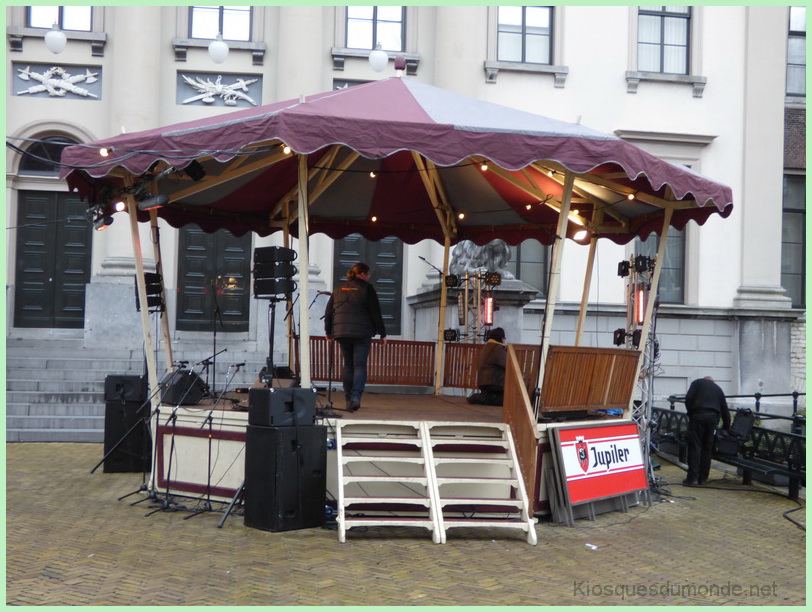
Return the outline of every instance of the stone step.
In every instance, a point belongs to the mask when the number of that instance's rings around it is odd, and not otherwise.
[[[104,443],[104,430],[94,429],[6,429],[6,438],[7,442],[70,442],[93,443]]]
[[[60,393],[58,392],[49,393],[41,392],[8,392],[6,395],[6,402],[12,404],[67,404],[71,405],[78,404],[103,404],[104,400],[104,394],[102,388],[96,392],[89,391],[85,392]]]
[[[15,374],[21,371],[41,372],[47,370],[61,369],[70,370],[98,370],[110,372],[117,372],[144,371],[143,361],[123,358],[112,359],[105,357],[96,357],[92,358],[63,356],[43,357],[29,357],[19,358],[7,355],[7,374]]]
[[[97,416],[25,416],[21,417],[11,416],[7,416],[6,423],[7,429],[24,429],[28,430],[59,429],[104,430],[104,418]]]
[[[103,416],[105,413],[105,404],[98,403],[94,404],[37,404],[26,403],[22,404],[6,404],[6,413],[7,417],[13,416],[17,417],[26,416],[49,416],[58,417],[65,416],[69,417],[76,416]]]

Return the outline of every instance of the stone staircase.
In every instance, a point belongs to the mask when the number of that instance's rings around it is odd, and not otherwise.
[[[105,406],[104,388],[105,378],[110,375],[142,375],[145,371],[143,351],[122,349],[90,349],[83,347],[81,339],[6,339],[6,442],[103,442]],[[268,354],[240,351],[239,343],[224,346],[229,351],[218,359],[215,381],[220,391],[228,380],[227,371],[230,363],[246,362],[232,381],[228,389],[252,385]],[[174,351],[173,357],[176,361],[187,360],[191,365],[209,356],[210,345],[190,344]],[[165,365],[159,360],[159,377]],[[199,366],[195,371],[203,374]]]

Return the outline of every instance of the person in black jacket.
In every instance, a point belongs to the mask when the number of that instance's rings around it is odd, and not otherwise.
[[[376,291],[370,283],[370,267],[364,263],[358,262],[347,272],[347,281],[336,286],[327,304],[325,312],[325,332],[329,341],[334,339],[339,343],[344,362],[342,379],[347,411],[354,411],[359,409],[367,378],[367,363],[373,335],[379,334],[382,340],[386,343],[386,332]]]
[[[730,426],[730,414],[725,395],[721,388],[714,382],[711,376],[692,381],[686,394],[685,403],[688,416],[688,467],[687,476],[683,484],[689,486],[697,484],[704,485],[708,479],[715,431],[721,417],[724,429],[728,430]]]

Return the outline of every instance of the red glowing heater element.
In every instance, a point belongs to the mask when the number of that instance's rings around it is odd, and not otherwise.
[[[645,314],[645,290],[643,287],[639,287],[637,291],[636,310],[636,319],[638,324],[642,324],[644,322]]]
[[[491,295],[487,297],[485,297],[483,311],[483,324],[488,326],[493,324],[494,303],[494,299]]]

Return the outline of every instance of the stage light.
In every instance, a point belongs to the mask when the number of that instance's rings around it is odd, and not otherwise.
[[[198,162],[193,160],[190,164],[183,168],[183,172],[189,176],[192,180],[196,181],[200,180],[206,176],[206,172]]]
[[[588,232],[585,230],[580,230],[574,234],[574,239],[577,241],[582,241],[588,237]]]
[[[623,328],[618,328],[613,333],[613,342],[616,346],[620,346],[625,344],[626,338],[626,330]]]
[[[623,277],[629,276],[631,267],[630,261],[625,260],[618,263],[618,273],[617,271],[618,276]]]
[[[158,194],[158,195],[151,197],[146,198],[138,203],[138,210],[146,211],[159,208],[163,206],[168,203],[168,196],[164,194]]]
[[[368,58],[369,64],[373,71],[377,72],[381,72],[388,66],[388,54],[382,50],[382,46],[380,42],[376,45],[375,49],[371,51]]]
[[[638,329],[633,331],[632,336],[632,343],[635,348],[639,348],[640,343],[642,334],[642,330]]]
[[[494,272],[490,272],[486,274],[485,279],[486,284],[493,286],[497,286],[501,285],[502,278],[500,273]]]
[[[122,212],[126,211],[127,207],[125,202],[122,200],[117,200],[114,204],[113,206],[116,212]]]
[[[444,282],[447,288],[457,288],[460,284],[460,280],[458,276],[453,274],[445,276]]]
[[[646,293],[645,289],[642,285],[637,288],[636,309],[635,307],[636,315],[636,319],[638,324],[643,324],[645,317],[645,309]]]
[[[494,298],[491,296],[486,296],[484,301],[483,310],[483,325],[489,326],[493,325],[494,305]]]
[[[635,271],[639,273],[643,273],[647,271],[650,267],[652,259],[644,255],[636,255],[634,262]]]
[[[65,34],[59,27],[58,23],[55,22],[50,30],[45,34],[44,39],[46,46],[51,53],[58,54],[65,50],[67,39]]]
[[[458,339],[458,330],[452,328],[448,329],[445,329],[443,333],[443,338],[445,342],[456,342]]]
[[[100,215],[94,222],[94,229],[97,231],[101,231],[112,225],[113,221],[113,217],[110,215]]]
[[[214,63],[218,64],[222,63],[227,59],[229,52],[228,44],[224,41],[221,33],[218,33],[215,39],[208,44],[208,51],[210,58]]]

